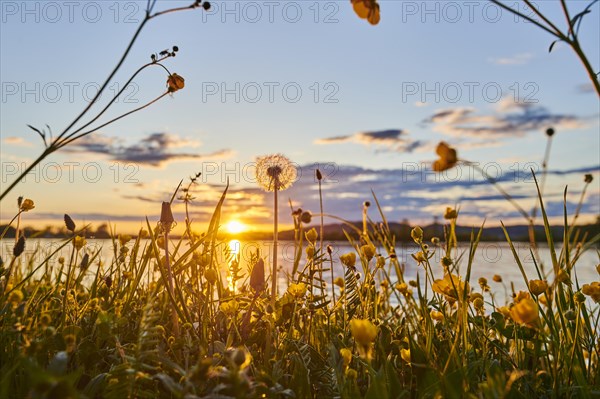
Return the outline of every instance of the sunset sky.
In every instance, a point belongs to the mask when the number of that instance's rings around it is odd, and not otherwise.
[[[193,219],[204,224],[215,206],[228,178],[230,182],[223,223],[236,219],[257,230],[272,222],[271,196],[254,184],[252,164],[257,156],[282,152],[301,168],[300,180],[281,195],[283,224],[290,223],[288,197],[298,206],[318,214],[318,193],[313,171],[318,166],[324,173],[324,211],[346,219],[360,220],[361,205],[375,191],[389,220],[428,224],[448,206],[461,206],[460,224],[480,224],[485,216],[488,224],[523,223],[513,207],[476,172],[464,166],[438,176],[430,170],[438,141],[444,140],[457,149],[460,158],[481,164],[527,210],[533,206],[536,193],[528,169],[540,170],[546,144],[545,129],[555,128],[545,197],[554,220],[561,221],[563,189],[568,184],[568,211],[574,212],[587,172],[593,175],[581,221],[593,221],[600,212],[600,150],[599,101],[582,66],[571,49],[559,42],[549,54],[552,36],[486,2],[439,2],[381,1],[381,23],[375,27],[355,15],[349,1],[214,2],[212,11],[195,10],[165,15],[148,23],[119,74],[93,110],[98,110],[137,68],[150,60],[150,55],[177,44],[180,52],[163,64],[186,79],[184,89],[52,155],[1,203],[0,218],[4,224],[15,214],[17,195],[33,199],[37,207],[23,218],[26,225],[60,225],[65,212],[79,222],[116,223],[121,230],[136,231],[146,216],[157,221],[161,202],[169,199],[180,180],[202,171],[194,190]],[[26,124],[60,133],[81,111],[114,66],[143,17],[146,1],[20,2],[2,0],[0,43],[2,95],[0,118],[2,184],[4,188],[44,149],[40,139]],[[167,73],[158,67],[145,70],[101,122],[137,107],[164,92]],[[600,70],[600,30],[597,5],[580,30],[583,46],[596,70]],[[544,0],[542,9],[564,27],[558,2]],[[157,11],[190,2],[158,1]],[[175,205],[175,218],[183,221],[182,205]],[[574,13],[588,2],[570,2]]]

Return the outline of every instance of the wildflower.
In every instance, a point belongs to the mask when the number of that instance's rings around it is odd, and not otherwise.
[[[539,312],[537,303],[529,297],[525,297],[517,302],[515,304],[510,310],[510,315],[513,320],[517,323],[522,325],[526,325],[532,327],[536,324],[539,319]]]
[[[309,245],[306,249],[306,253],[308,258],[313,258],[315,253],[315,247],[313,245]]]
[[[119,241],[121,246],[123,246],[127,244],[132,238],[130,235],[119,235]]]
[[[140,229],[139,233],[138,233],[140,238],[143,238],[141,239],[148,237],[148,231],[144,229]]]
[[[416,288],[417,286],[417,282],[414,280],[409,280],[408,284],[411,286]]]
[[[352,319],[350,322],[350,327],[351,333],[359,347],[359,354],[364,358],[370,358],[370,348],[371,344],[375,339],[377,335],[377,328],[370,320],[366,319]]]
[[[353,251],[348,253],[340,256],[340,260],[345,266],[354,268],[356,261],[356,255]]]
[[[448,220],[455,219],[457,218],[457,212],[456,210],[449,207],[447,207],[444,216],[444,218]]]
[[[597,282],[593,282],[590,284],[584,284],[582,287],[581,292],[587,296],[591,297],[596,303],[600,302],[600,282],[595,281]]]
[[[18,305],[24,298],[24,295],[21,290],[16,289],[11,292],[8,298],[8,302],[10,303],[14,306]]]
[[[510,310],[508,307],[504,306],[497,308],[497,311],[503,315],[505,319],[506,318],[510,318]]]
[[[172,212],[171,208],[171,204],[168,202],[162,202],[160,221],[160,225],[163,230],[167,233],[169,233],[175,222]]]
[[[564,314],[565,318],[570,321],[576,320],[577,316],[576,312],[572,309],[568,309]]]
[[[25,240],[24,236],[21,235],[15,244],[13,248],[13,255],[16,257],[20,256],[24,251],[25,249]]]
[[[435,172],[441,172],[450,169],[455,166],[458,161],[457,157],[457,153],[455,149],[450,147],[448,144],[442,141],[438,145],[436,149],[436,153],[441,158],[434,162],[432,167]]]
[[[265,288],[266,284],[265,285],[264,266],[264,261],[261,257],[253,267],[250,279],[250,285],[256,293],[262,292]]]
[[[64,214],[64,219],[65,225],[68,231],[74,232],[76,226],[73,220],[68,214]]]
[[[205,271],[204,276],[208,283],[212,285],[213,283],[214,285],[217,280],[218,276],[216,270],[212,268],[210,268]]]
[[[355,13],[362,19],[367,19],[370,24],[375,25],[379,24],[380,18],[380,7],[376,0],[351,0]]]
[[[443,321],[444,317],[443,313],[439,311],[435,310],[431,310],[430,313],[431,320],[432,319],[436,321]]]
[[[567,272],[563,269],[561,269],[557,275],[556,278],[558,282],[568,285],[572,285],[570,277]]]
[[[308,241],[312,243],[315,243],[318,237],[318,234],[315,228],[313,228],[304,234],[306,235],[305,236]]]
[[[544,292],[548,289],[548,285],[546,281],[542,280],[530,280],[529,283],[529,288],[532,293],[536,296],[538,296]]]
[[[492,279],[494,282],[501,283],[503,281],[501,276],[497,274],[495,274]]]
[[[409,288],[408,287],[406,283],[399,283],[395,285],[396,290],[400,293],[406,297],[411,296],[412,294],[412,290]]]
[[[229,300],[231,301],[224,302],[220,304],[219,309],[225,314],[230,316],[235,314],[237,312],[238,308],[238,302],[235,300]]]
[[[580,303],[586,302],[585,301],[585,295],[580,291],[579,291],[575,293],[573,297],[574,297],[575,302]]]
[[[444,256],[443,258],[442,256],[441,262],[440,262],[442,266],[446,269],[452,265],[452,259],[448,256]]]
[[[35,208],[34,201],[30,199],[24,199],[20,205],[20,210],[23,212],[27,212]]]
[[[435,280],[432,286],[433,291],[455,300],[463,297],[464,293],[470,290],[468,283],[462,281],[460,277],[452,274],[446,274],[443,279]]]
[[[156,239],[156,244],[159,248],[164,249],[165,247],[165,240],[163,236],[161,236]]]
[[[85,246],[87,242],[85,238],[81,236],[75,236],[73,239],[73,246],[74,246],[76,250],[80,250],[83,246]]]
[[[426,253],[422,252],[424,251],[420,251],[415,254],[411,254],[411,255],[416,262],[420,264],[426,262],[428,258]]]
[[[306,294],[307,290],[306,284],[304,283],[292,283],[294,284],[290,284],[288,288],[288,292],[293,296],[297,298],[301,298]]]
[[[473,302],[478,299],[484,300],[482,294],[478,293],[473,293],[469,296],[469,300],[472,302]]]
[[[179,75],[175,73],[173,73],[168,77],[167,84],[168,91],[169,93],[173,93],[179,90],[184,88],[185,84],[185,82],[184,78]]]
[[[291,186],[297,177],[297,172],[296,168],[288,158],[280,154],[274,154],[257,158],[255,173],[255,176],[258,184],[266,191],[285,190]]]
[[[423,231],[418,225],[411,230],[411,236],[414,241],[418,244],[422,242],[423,236]]]
[[[353,369],[348,369],[346,372],[346,377],[351,380],[356,380],[357,378],[357,371]]]
[[[376,248],[371,244],[366,244],[361,247],[361,252],[365,258],[369,261],[372,259],[376,252]]]
[[[309,211],[305,211],[301,213],[300,220],[302,223],[307,224],[311,223],[312,219],[312,213]]]
[[[248,353],[244,347],[239,347],[232,351],[230,358],[239,369],[244,369],[250,365],[252,357],[251,357],[250,353]]]
[[[343,288],[345,284],[344,279],[341,277],[336,277],[334,281],[334,285],[339,286],[337,287]]]
[[[431,243],[436,246],[440,243],[440,239],[437,237],[432,237],[431,239]]]
[[[379,256],[377,257],[376,266],[378,268],[383,268],[385,265],[386,261],[384,257],[383,256]]]
[[[584,178],[584,182],[588,184],[591,183],[592,183],[593,179],[593,175],[591,174],[585,174]]]
[[[476,309],[482,311],[484,307],[484,303],[483,298],[479,297],[474,300],[473,299],[473,304]]]
[[[347,367],[351,362],[352,358],[352,354],[351,350],[346,348],[342,348],[341,350],[340,348],[340,354],[342,358],[344,367]]]
[[[490,291],[490,288],[488,284],[488,280],[486,278],[482,277],[478,279],[478,282],[482,290],[486,292]]]
[[[411,361],[411,354],[410,349],[401,349],[400,351],[400,355],[403,360],[408,363],[412,362]]]
[[[41,315],[40,320],[40,324],[45,327],[46,327],[50,324],[52,320],[50,315],[47,313],[45,313]]]
[[[64,265],[65,261],[65,258],[62,256],[58,258],[58,263],[62,265]]]

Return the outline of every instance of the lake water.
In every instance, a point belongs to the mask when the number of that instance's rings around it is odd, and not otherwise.
[[[485,242],[479,244],[472,268],[471,284],[476,286],[478,277],[486,277],[493,290],[499,289],[492,280],[493,274],[500,274],[507,285],[513,282],[517,290],[526,287],[523,278],[508,244],[501,242]],[[219,245],[217,258],[222,266],[222,271],[224,278],[228,270],[227,251],[239,253],[240,257],[241,270],[246,272],[252,255],[259,249],[266,262],[266,271],[268,275],[272,250],[272,241],[241,241],[233,240]],[[574,269],[580,285],[598,280],[596,265],[600,263],[598,248],[592,248],[582,254]],[[25,259],[33,259],[33,267],[37,266],[46,256],[59,247],[62,241],[57,239],[29,239],[26,246]],[[424,281],[424,267],[419,267],[410,255],[418,251],[415,244],[399,244],[395,249],[400,262],[405,264],[405,280],[415,279],[419,273],[420,281]],[[88,239],[86,249],[90,253],[100,250],[100,257],[105,265],[110,265],[115,256],[111,240]],[[537,278],[534,263],[527,243],[515,243],[517,252],[529,279]],[[279,265],[286,271],[291,271],[294,257],[294,242],[284,241],[279,243]],[[343,276],[343,267],[339,261],[339,256],[352,250],[351,246],[343,242],[332,242],[334,265],[334,277]],[[5,239],[0,242],[0,254],[6,263],[12,256],[13,240]],[[441,252],[439,249],[430,261],[436,278],[443,278],[443,272],[440,263]],[[547,273],[552,270],[550,249],[546,246],[540,246],[539,251]],[[459,245],[458,253],[464,253],[463,259],[459,264],[461,275],[466,273],[469,244]],[[71,251],[70,243],[54,257],[49,269],[56,271],[58,267],[57,258],[63,255],[68,261]],[[279,281],[280,288],[285,289],[287,282],[285,275],[281,274]],[[91,275],[96,270],[93,264],[88,271]],[[304,256],[300,264],[300,270],[305,265]],[[188,246],[182,245],[180,253],[186,250]],[[556,247],[557,257],[562,247]],[[326,281],[330,281],[330,276],[328,271]],[[361,272],[361,266],[357,265],[358,271]],[[549,281],[554,277],[548,275]],[[133,241],[127,245],[132,245]]]

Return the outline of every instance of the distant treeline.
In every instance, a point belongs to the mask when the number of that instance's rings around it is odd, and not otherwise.
[[[347,241],[344,231],[352,237],[358,238],[357,230],[346,224],[329,224],[324,226],[324,239],[331,241]],[[26,238],[64,238],[70,235],[65,229],[53,229],[49,227],[43,231],[27,227],[23,229]],[[389,228],[396,238],[396,242],[412,242],[410,235],[412,228],[408,223],[389,223]],[[524,225],[506,226],[510,237],[514,241],[529,241],[528,226]],[[505,236],[501,227],[488,227],[483,230],[482,241],[505,241]],[[435,223],[421,228],[423,228],[425,238],[429,240],[433,237],[443,238],[446,225]],[[103,224],[96,229],[88,228],[84,234],[89,238],[105,239],[112,237],[107,225]],[[456,233],[458,241],[469,242],[472,234],[477,234],[479,227],[465,226],[456,226]],[[600,234],[600,223],[577,226],[575,230],[578,232],[580,238],[587,234],[588,239]],[[240,239],[269,240],[273,237],[271,232],[250,232],[234,236]],[[553,240],[560,243],[563,239],[564,231],[562,226],[551,227]],[[544,242],[546,238],[543,226],[535,226],[535,235],[538,242]],[[294,230],[280,231],[279,239],[284,240],[294,240]],[[11,225],[4,238],[15,238],[15,229]],[[350,224],[357,229],[362,230],[362,222],[354,222]],[[312,224],[311,226],[305,227],[305,231],[313,227],[319,230],[319,225]],[[0,226],[0,231],[4,231],[5,226]]]

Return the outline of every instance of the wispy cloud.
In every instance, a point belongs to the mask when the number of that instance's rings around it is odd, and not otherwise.
[[[489,58],[488,61],[494,64],[499,65],[522,65],[526,64],[534,58],[533,54],[529,53],[521,53],[511,56],[507,57]]]
[[[32,146],[32,143],[20,137],[12,136],[8,136],[10,137],[7,137],[2,140],[4,144],[8,145],[24,147],[28,147]]]
[[[405,130],[399,129],[387,129],[389,130],[369,131],[359,132],[351,135],[347,135],[318,139],[314,142],[317,144],[332,144],[350,142],[370,147],[371,146],[389,151],[402,152],[411,152],[423,145],[423,141],[415,140],[409,137],[409,133]]]
[[[99,135],[87,136],[75,142],[70,149],[72,151],[87,152],[103,154],[108,156],[115,161],[130,162],[150,166],[161,167],[170,162],[194,159],[219,158],[228,158],[234,153],[228,149],[224,149],[210,153],[205,154],[201,154],[197,152],[190,152],[188,148],[196,148],[200,146],[200,142],[180,137],[174,134],[161,132],[151,134],[138,141],[137,143],[127,144],[116,138]],[[185,147],[188,151],[180,151]]]
[[[517,102],[507,98],[498,103],[496,112],[489,114],[479,114],[472,108],[455,108],[439,110],[423,121],[424,125],[431,126],[434,131],[451,136],[463,138],[467,136],[480,139],[497,139],[507,137],[521,137],[530,132],[542,131],[549,127],[561,130],[574,130],[588,127],[586,118],[571,114],[565,114],[553,113],[543,107],[536,104]]]

